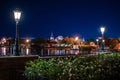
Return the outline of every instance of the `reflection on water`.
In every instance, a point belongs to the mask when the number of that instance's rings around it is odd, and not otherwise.
[[[2,52],[1,51],[2,55],[6,55],[6,47],[2,47],[1,49],[3,50],[1,50]]]
[[[26,55],[30,55],[30,49],[27,48],[26,51]]]
[[[41,54],[52,55],[64,55],[73,54],[78,55],[80,53],[79,49],[73,50],[75,49],[67,50],[62,49],[64,50],[51,49],[53,50],[48,49],[48,51],[47,49],[45,53],[41,53]]]
[[[77,55],[79,54],[79,50],[75,50],[74,54],[75,52],[75,55]]]
[[[37,53],[37,54],[42,56],[47,55],[66,55],[73,54],[78,55],[80,53],[79,49],[74,49],[76,50],[72,49],[67,50],[63,49],[62,50],[54,49],[50,50],[52,49],[43,50],[43,48],[40,53]],[[13,54],[13,49],[11,48],[1,47],[0,50],[0,55],[2,56],[9,55],[13,55],[12,52]],[[30,51],[32,50],[28,48],[21,48],[20,51],[20,55],[31,55],[31,53],[34,54],[36,53]]]
[[[1,47],[0,50],[0,56],[12,55],[13,51],[13,49],[11,48]],[[31,50],[27,48],[25,49],[20,49],[20,55],[30,55],[31,54]]]

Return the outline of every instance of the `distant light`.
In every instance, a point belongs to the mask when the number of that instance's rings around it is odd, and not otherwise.
[[[97,42],[100,40],[96,39]]]
[[[6,38],[2,38],[2,44],[6,43]]]
[[[78,55],[79,54],[79,50],[77,50],[76,52],[75,50],[75,55]]]
[[[77,41],[79,38],[80,37],[75,37],[75,41]]]
[[[27,44],[30,40],[28,39],[26,40]]]
[[[102,41],[105,42],[105,40]]]

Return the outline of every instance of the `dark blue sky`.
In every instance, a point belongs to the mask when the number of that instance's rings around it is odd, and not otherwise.
[[[0,0],[0,37],[6,36],[11,37],[9,36],[14,37],[15,35],[15,23],[13,15],[13,10],[16,8],[20,8],[22,11],[22,18],[19,25],[20,37],[25,37],[27,36],[32,37],[36,37],[40,36],[41,37],[46,38],[50,36],[51,32],[53,32],[55,37],[59,35],[66,36],[73,36],[77,34],[80,35],[86,39],[87,38],[98,38],[96,37],[100,36],[100,31],[99,29],[102,25],[106,27],[105,35],[108,37],[120,37],[120,1],[118,0]]]

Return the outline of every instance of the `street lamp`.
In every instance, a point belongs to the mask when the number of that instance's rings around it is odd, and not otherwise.
[[[104,37],[105,27],[102,27],[100,28],[102,36],[101,45],[101,51],[104,51]]]
[[[13,55],[15,56],[19,56],[20,55],[19,52],[19,39],[18,28],[18,24],[20,20],[21,15],[21,11],[17,9],[12,12],[14,12],[14,16],[16,24],[16,35],[15,42],[13,50]]]

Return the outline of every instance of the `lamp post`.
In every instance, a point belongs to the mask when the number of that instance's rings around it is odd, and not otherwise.
[[[101,45],[101,51],[104,51],[104,37],[105,27],[102,27],[100,28],[102,36]]]
[[[98,51],[99,43],[99,39],[96,39],[97,44],[96,45],[96,51]]]
[[[13,50],[13,55],[15,56],[19,56],[20,55],[19,52],[19,36],[18,32],[19,34],[18,29],[18,24],[20,20],[21,15],[21,11],[20,11],[17,9],[12,12],[14,12],[14,16],[16,24],[16,36]]]

